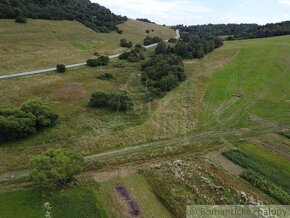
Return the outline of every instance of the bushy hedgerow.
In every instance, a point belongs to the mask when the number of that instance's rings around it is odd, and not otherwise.
[[[144,40],[143,44],[146,46],[153,44],[162,42],[163,40],[157,36],[153,37],[147,36],[146,37]]]
[[[130,62],[137,62],[141,60],[145,60],[144,51],[146,50],[142,45],[138,44],[137,44],[134,49],[133,49],[129,52],[125,52],[121,54],[120,53],[119,59],[122,60],[128,60]]]
[[[6,107],[4,108],[0,108],[0,141],[7,141],[15,139],[24,138],[37,132],[45,128],[55,125],[58,118],[56,114],[51,111],[51,109],[44,105],[40,102],[36,100],[32,100],[25,103],[19,108],[10,108]]]
[[[22,18],[26,18],[54,20],[76,20],[97,32],[108,32],[117,30],[117,25],[127,20],[127,17],[118,16],[114,14],[108,9],[96,3],[92,3],[88,0],[9,0],[11,1],[2,0],[0,3],[0,19],[13,19],[17,18],[17,20],[22,21],[26,20]],[[21,20],[18,18],[19,16]]]
[[[87,61],[87,65],[91,67],[103,66],[108,65],[110,59],[108,58],[110,57],[105,56],[101,56],[96,59],[88,59]]]
[[[144,85],[148,87],[149,94],[148,95],[149,99],[153,99],[158,97],[162,97],[165,93],[175,88],[180,82],[185,80],[186,78],[182,61],[182,59],[174,54],[161,53],[153,57],[148,61],[141,64],[141,68],[143,72],[141,76],[141,80]]]
[[[219,37],[213,36],[200,37],[194,34],[188,33],[183,33],[185,32],[181,33],[181,40],[178,41],[175,46],[175,53],[181,57],[184,58],[201,58],[206,54],[219,47],[223,45],[223,41]]]
[[[97,91],[91,94],[90,103],[89,101],[90,106],[100,108],[104,107],[109,108],[114,110],[118,110],[122,111],[129,110],[133,107],[133,99],[131,95],[128,91],[124,90],[120,90],[110,93],[109,93]]]

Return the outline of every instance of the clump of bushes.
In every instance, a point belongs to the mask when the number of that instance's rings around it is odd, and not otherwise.
[[[154,56],[148,61],[142,64],[141,68],[143,72],[141,76],[141,80],[144,85],[148,87],[149,94],[148,95],[149,100],[156,98],[161,97],[167,92],[175,88],[178,84],[186,79],[186,75],[185,75],[183,63],[181,58],[173,54],[161,53]]]
[[[101,56],[96,59],[88,59],[87,61],[87,65],[91,67],[103,66],[108,65],[110,59],[108,58],[110,57],[105,56]]]
[[[102,74],[96,78],[103,80],[110,80],[114,79],[114,75],[110,73],[106,73]]]
[[[122,47],[131,48],[133,46],[132,41],[127,41],[127,40],[123,38],[123,39],[120,40],[120,46]]]
[[[57,122],[58,117],[55,113],[51,111],[51,109],[44,105],[40,101],[32,100],[25,103],[19,108],[7,108],[9,107],[0,108],[0,141],[7,141],[15,139],[24,138],[34,134],[40,131],[45,128],[53,126]]]
[[[150,30],[147,30],[144,32],[149,33],[150,33]]]
[[[89,104],[93,107],[102,108],[102,107],[109,108],[114,110],[118,110],[123,111],[132,109],[133,105],[133,99],[131,95],[128,91],[124,90],[118,90],[118,91],[111,93],[96,91],[92,93]]]
[[[15,22],[18,23],[27,23],[27,21],[25,17],[23,16],[19,16],[15,18]]]
[[[175,38],[171,38],[167,41],[170,43],[176,43],[178,40]]]
[[[56,67],[56,71],[60,73],[64,73],[66,70],[66,66],[63,64],[58,64]]]
[[[67,151],[63,149],[58,149],[54,150],[49,150],[40,155],[33,157],[30,162],[30,166],[32,170],[30,175],[32,180],[33,181],[39,184],[44,188],[51,188],[62,187],[69,183],[69,182],[73,181],[73,176],[82,171],[84,164],[84,159],[82,155],[76,152],[72,151]]]
[[[153,37],[147,36],[146,37],[144,40],[143,44],[146,46],[153,44],[162,42],[163,40],[157,36]]]
[[[121,54],[120,53],[119,59],[122,60],[128,60],[130,62],[137,62],[141,60],[145,60],[144,51],[146,50],[142,45],[138,44],[137,44],[134,49],[133,49],[129,52],[125,52]]]
[[[201,37],[197,35],[190,33],[181,33],[181,40],[178,41],[175,46],[175,53],[181,57],[185,59],[188,58],[200,58],[204,57],[204,55],[223,45],[223,43],[222,39],[216,36],[207,36]]]

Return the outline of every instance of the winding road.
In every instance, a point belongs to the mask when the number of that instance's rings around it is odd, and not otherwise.
[[[25,72],[15,73],[4,75],[0,76],[0,80],[17,77],[27,76],[32,75],[41,74],[51,72],[56,70],[56,67],[52,67],[54,68],[50,68],[38,70]],[[86,65],[86,62],[80,62],[82,63],[72,64],[66,65],[66,68],[74,68]],[[109,56],[110,59],[115,59],[119,57],[121,53],[120,53],[118,54],[117,54]],[[143,46],[146,48],[151,48],[157,46],[158,43],[154,43],[156,44],[147,45],[149,46]],[[178,39],[180,38],[180,34],[179,30],[176,30],[176,37],[174,38]],[[167,39],[166,41],[168,41]]]

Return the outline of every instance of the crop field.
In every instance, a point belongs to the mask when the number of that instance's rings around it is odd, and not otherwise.
[[[74,21],[59,21],[37,20],[29,19],[25,25],[20,25],[11,20],[0,20],[0,75],[4,74],[34,70],[46,68],[54,67],[58,64],[70,64],[82,62],[92,57],[94,52],[98,52],[104,55],[115,55],[125,50],[119,46],[119,42],[122,37],[132,41],[134,44],[138,43],[142,43],[146,35],[154,36],[158,36],[164,39],[168,39],[175,36],[175,32],[168,27],[131,20],[130,20],[118,27],[125,32],[118,34],[116,32],[108,33],[97,33],[78,22]],[[148,34],[144,33],[147,29],[155,31]]]

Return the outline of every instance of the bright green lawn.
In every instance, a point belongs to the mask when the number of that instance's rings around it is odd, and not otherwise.
[[[22,190],[11,191],[5,192],[0,192],[0,217],[3,218],[37,218],[44,217],[45,211],[43,207],[43,203],[40,191],[33,189],[24,189]]]
[[[234,61],[222,69],[217,71],[212,77],[209,87],[204,99],[205,103],[205,110],[200,118],[201,123],[209,128],[216,125],[220,127],[247,127],[263,125],[266,123],[289,125],[290,117],[289,111],[290,105],[289,101],[290,97],[290,36],[272,38],[227,42],[224,47],[240,47],[240,52],[236,54]],[[240,99],[232,95],[237,94],[239,92],[244,96]]]

